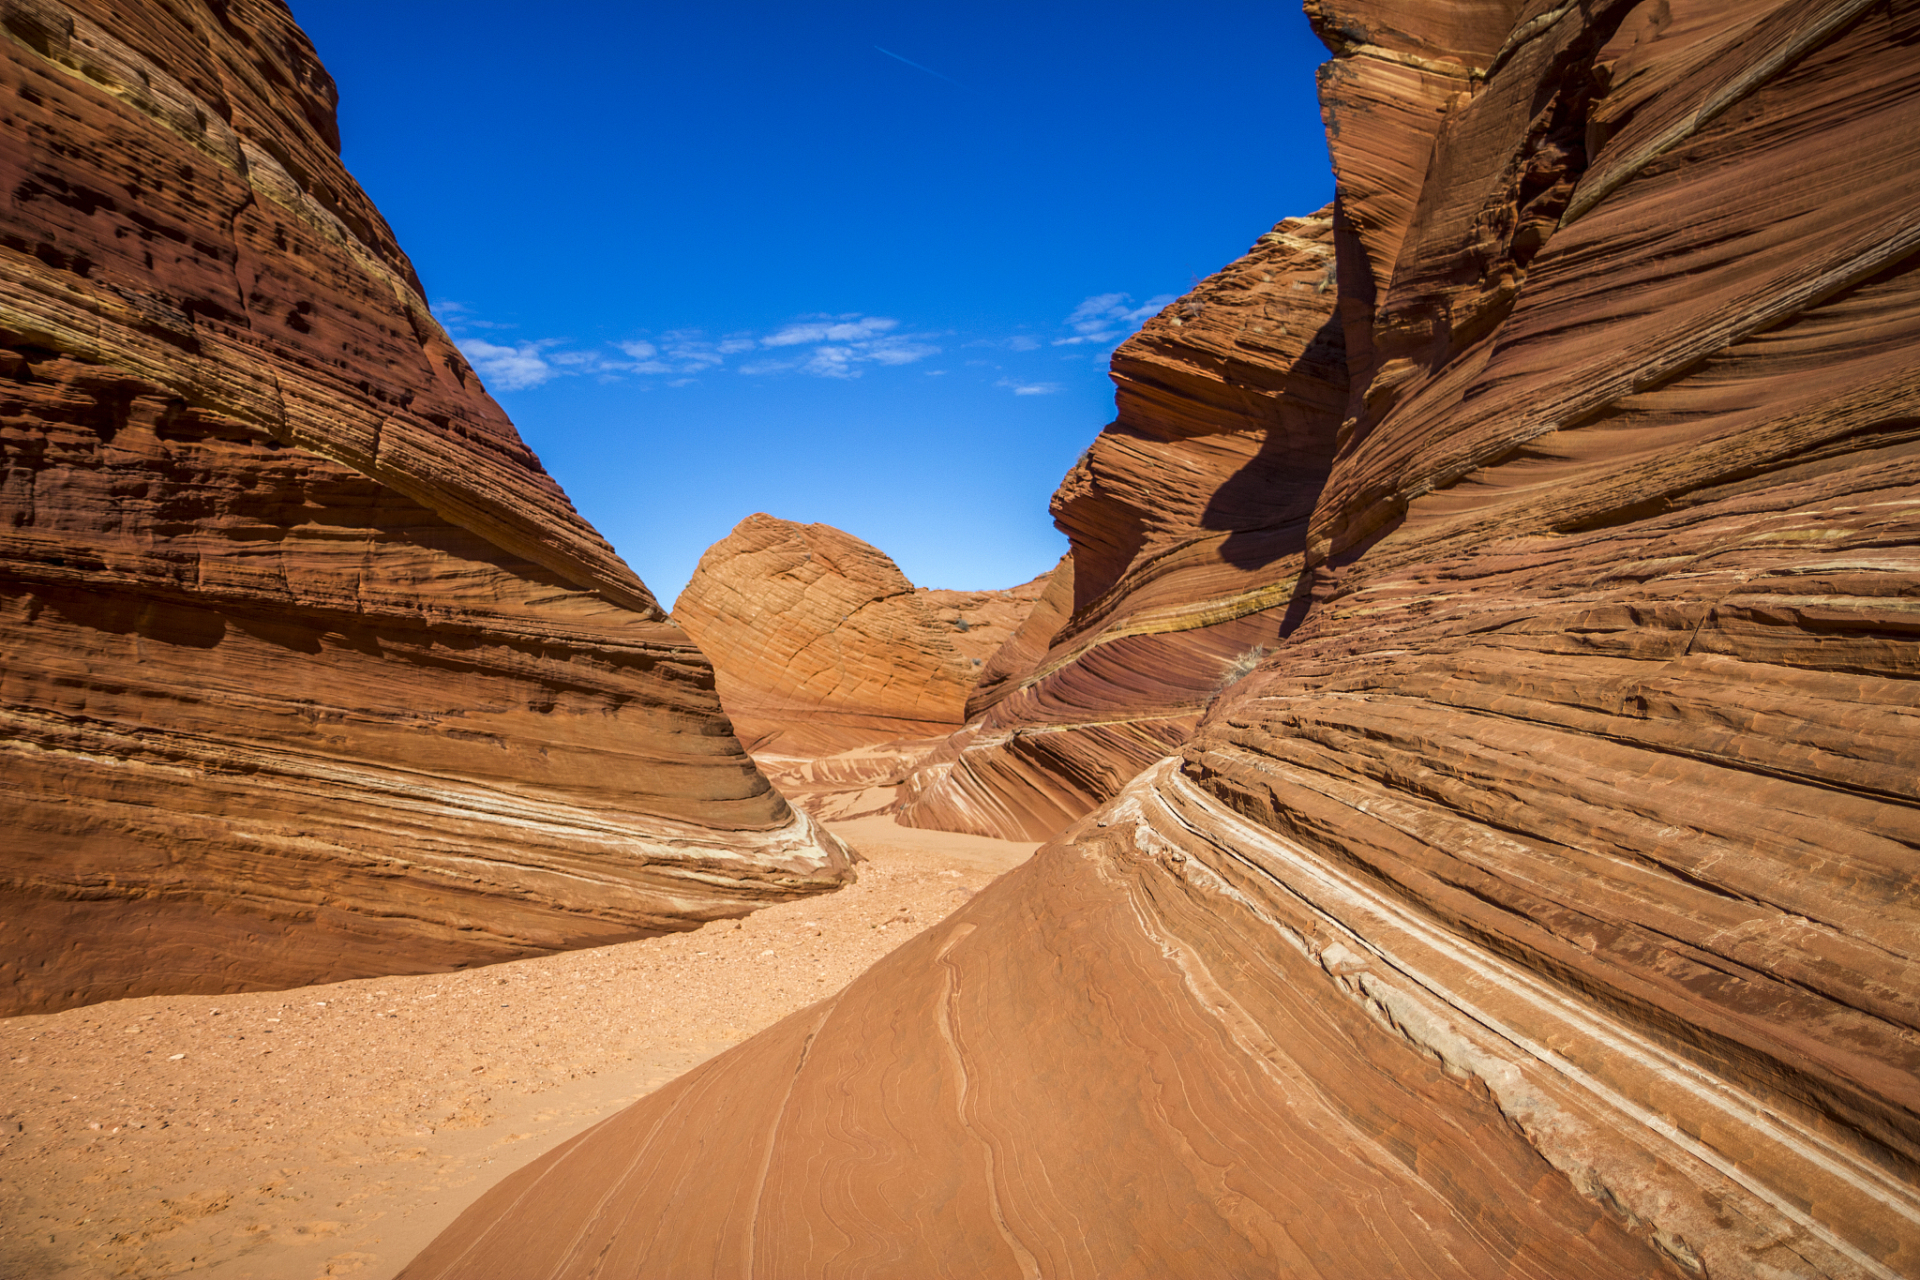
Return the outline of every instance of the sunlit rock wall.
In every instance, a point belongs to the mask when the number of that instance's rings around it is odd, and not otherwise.
[[[1887,1277],[1920,1275],[1920,989],[1915,750],[1920,691],[1920,7],[1913,3],[1374,4],[1329,0],[1312,14],[1336,56],[1320,82],[1339,184],[1332,229],[1348,392],[1299,543],[1293,619],[1255,668],[1211,701],[1187,740],[1035,857],[855,983],[507,1179],[415,1262],[409,1277],[641,1272],[972,1276]],[[1096,556],[1075,551],[1077,612],[1093,608],[1154,530],[1146,519],[1110,522]]]
[[[1045,584],[1039,580],[1004,590],[975,592],[916,588],[887,554],[831,525],[795,523],[756,513],[707,550],[675,605],[674,618],[715,662],[723,705],[755,758],[791,800],[820,816],[847,817],[890,809],[900,781],[963,723],[968,698],[989,661],[1024,624]]]
[[[1065,479],[1051,506],[1073,549],[1025,630],[988,667],[963,730],[907,780],[900,817],[911,825],[1020,839],[1045,839],[1115,794],[1134,775],[1184,742],[1210,699],[1282,639],[1302,616],[1307,523],[1334,452],[1347,390],[1343,332],[1335,317],[1334,217],[1331,211],[1281,222],[1235,262],[1155,317],[1113,356],[1118,414]]]
[[[0,606],[0,1010],[14,1012],[159,991],[225,991],[468,964],[671,929],[839,883],[846,852],[788,809],[739,747],[716,699],[711,668],[541,467],[428,312],[410,263],[338,158],[334,86],[283,5],[263,0],[116,3],[3,0],[0,20]]]

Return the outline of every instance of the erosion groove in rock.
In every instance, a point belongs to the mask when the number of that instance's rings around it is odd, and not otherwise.
[[[1676,0],[1394,5],[1318,0],[1311,10],[1335,57],[1321,84],[1337,172],[1333,317],[1344,348],[1333,428],[1264,492],[1290,505],[1286,551],[1230,582],[1231,558],[1155,554],[1206,497],[1175,467],[1127,511],[1099,504],[1100,447],[1062,493],[1074,527],[1075,602],[1045,657],[949,746],[936,801],[964,774],[983,821],[1023,821],[1053,780],[1121,758],[1070,744],[1171,722],[1162,669],[1204,629],[1133,630],[1147,613],[1297,583],[1257,667],[1209,698],[1163,755],[1050,846],[834,999],[724,1056],[502,1184],[416,1262],[409,1276],[584,1275],[589,1257],[630,1273],[1049,1276],[1892,1277],[1920,1275],[1920,929],[1915,880],[1920,801],[1912,767],[1920,698],[1920,263],[1910,236],[1920,200],[1920,3],[1717,6]],[[699,1135],[737,1143],[718,1164],[694,1155]],[[1183,571],[1208,587],[1148,597]]]
[[[8,176],[0,226],[0,890],[5,921],[0,1006],[12,1013],[142,993],[240,990],[474,963],[678,928],[839,883],[847,855],[772,791],[730,733],[705,660],[547,475],[428,313],[411,266],[338,157],[333,84],[283,6],[266,0],[125,4],[8,0],[0,4],[0,160]]]
[[[756,513],[707,550],[675,606],[674,617],[716,663],[721,699],[742,739],[787,795],[817,814],[843,818],[892,805],[894,788],[910,768],[963,723],[967,701],[986,664],[1024,625],[1046,583],[1041,579],[1002,591],[970,592],[916,588],[885,553],[831,525],[795,523]]]

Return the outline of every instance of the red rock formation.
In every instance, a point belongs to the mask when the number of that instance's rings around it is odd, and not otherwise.
[[[1300,619],[1255,671],[1216,699],[1188,743],[1051,846],[838,996],[720,1058],[503,1183],[414,1264],[411,1277],[606,1273],[781,1274],[1889,1277],[1920,1274],[1920,922],[1915,885],[1920,556],[1920,5],[1635,3],[1382,6],[1331,0],[1316,7],[1338,61],[1322,82],[1339,168],[1339,299],[1353,393],[1305,537]],[[1402,70],[1445,75],[1460,87],[1444,99]],[[1433,114],[1425,163],[1409,125]]]
[[[1114,354],[1118,415],[1065,480],[1052,502],[1056,522],[1072,541],[1070,562],[1018,641],[988,667],[965,729],[907,780],[900,811],[906,824],[1018,839],[1045,839],[1118,792],[1138,772],[1186,741],[1208,701],[1298,622],[1308,516],[1330,463],[1347,394],[1341,330],[1334,317],[1333,216],[1325,212],[1281,223],[1241,258],[1154,319]]]
[[[547,475],[427,311],[411,266],[338,158],[333,85],[282,5],[265,0],[142,4],[7,0],[0,7],[0,162],[8,194],[0,228],[0,887],[5,902],[0,1007],[9,1013],[157,991],[223,991],[467,964],[679,927],[840,882],[847,857],[774,794],[730,734],[705,661]]]
[[[1048,573],[1027,586],[1040,588],[1025,618],[985,661],[964,709],[965,719],[972,723],[1019,687],[1043,662],[1053,639],[1071,612],[1073,587],[1072,562],[1070,552]]]
[[[908,769],[963,723],[966,701],[985,664],[1025,621],[1044,585],[1041,579],[997,593],[916,589],[886,554],[830,525],[803,525],[756,513],[708,550],[676,603],[674,617],[715,661],[723,703],[756,758],[788,795],[815,812],[843,816],[890,807],[892,790]]]

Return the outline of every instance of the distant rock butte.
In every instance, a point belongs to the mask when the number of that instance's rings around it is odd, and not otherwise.
[[[775,794],[730,733],[705,660],[547,475],[427,310],[411,265],[338,158],[334,86],[283,5],[266,0],[5,0],[0,5],[0,151],[8,194],[0,219],[0,913],[0,1009],[15,1013],[153,992],[227,991],[471,964],[678,928],[841,883],[848,855]]]
[[[820,813],[842,816],[889,807],[903,773],[964,723],[967,700],[987,663],[1023,624],[1045,585],[1042,578],[1005,591],[967,592],[915,588],[888,556],[861,540],[825,524],[799,524],[756,513],[707,550],[675,606],[674,618],[715,662],[722,701],[743,741],[788,795]]]
[[[1920,3],[1600,0],[1584,5],[1315,0],[1309,13],[1336,56],[1319,80],[1337,180],[1334,210],[1280,235],[1332,251],[1329,291],[1285,289],[1312,335],[1294,360],[1249,357],[1238,327],[1181,351],[1213,307],[1198,293],[1160,318],[1116,360],[1122,412],[1055,504],[1074,541],[1073,608],[1045,657],[980,718],[1006,741],[970,749],[921,800],[991,826],[1018,784],[1067,812],[1125,770],[1126,748],[1096,738],[1098,715],[1185,738],[1034,858],[850,986],[506,1179],[411,1266],[414,1280],[526,1274],[1455,1277],[1887,1277],[1920,1275],[1920,780],[1920,57]],[[1200,656],[1208,630],[1260,620],[1258,667],[1207,700]],[[1202,467],[1216,440],[1240,460]]]

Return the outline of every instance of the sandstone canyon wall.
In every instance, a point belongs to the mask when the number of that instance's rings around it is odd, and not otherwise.
[[[1332,458],[1347,391],[1344,332],[1335,318],[1334,213],[1327,210],[1276,225],[1243,256],[1148,322],[1112,359],[1118,414],[1069,474],[1053,500],[1054,518],[1073,546],[1029,626],[986,670],[964,729],[905,782],[900,820],[913,825],[1018,839],[1045,839],[1118,792],[1133,776],[1186,741],[1211,698],[1285,636],[1300,618],[1307,523]]]
[[[408,1276],[767,1275],[1494,1277],[1888,1277],[1920,1275],[1920,783],[1920,55],[1920,3],[1621,0],[1392,4],[1315,0],[1308,10],[1334,54],[1320,83],[1338,190],[1330,225],[1340,411],[1275,444],[1272,476],[1230,505],[1306,519],[1262,518],[1256,574],[1296,575],[1268,653],[1207,706],[1187,740],[1036,856],[836,996],[721,1057],[505,1181],[417,1260]],[[1076,618],[1135,570],[1157,528],[1144,518],[1086,525],[1074,548]],[[1196,579],[1239,570],[1226,538]],[[1168,510],[1191,512],[1168,467]]]
[[[904,773],[964,723],[968,699],[988,662],[1021,627],[1045,586],[1041,579],[1002,591],[970,592],[915,588],[889,556],[861,540],[825,524],[801,524],[755,513],[707,550],[675,605],[674,618],[715,662],[722,701],[743,741],[788,796],[815,812],[844,816],[887,808]]]
[[[0,0],[0,172],[0,459],[0,1011],[18,1012],[156,991],[224,991],[474,963],[676,928],[841,882],[847,854],[771,790],[730,732],[704,659],[541,467],[428,312],[411,265],[339,160],[334,86],[283,5],[271,0]]]

